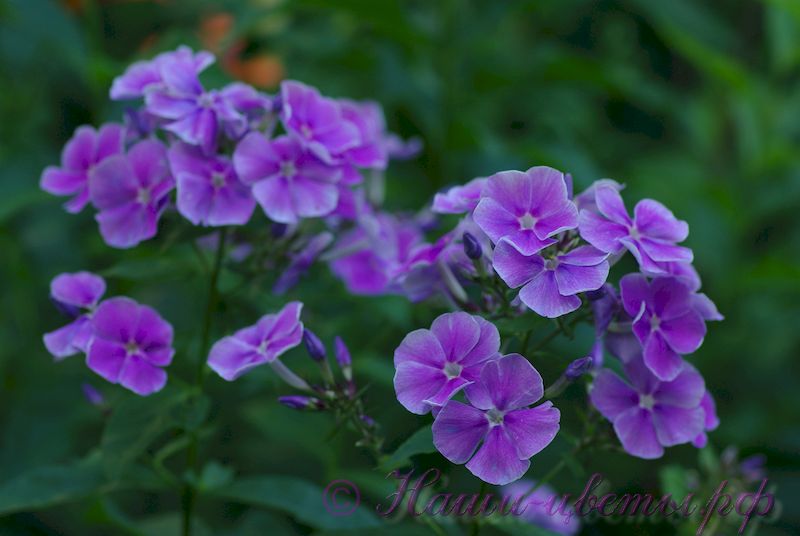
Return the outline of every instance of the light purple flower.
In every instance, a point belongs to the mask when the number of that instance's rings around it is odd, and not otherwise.
[[[92,317],[93,338],[87,351],[87,366],[96,373],[112,383],[117,383],[141,396],[145,396],[161,390],[167,382],[167,373],[162,369],[171,363],[174,352],[172,345],[173,337],[173,327],[167,322],[152,308],[125,297],[115,297],[102,302],[97,308]]]
[[[609,267],[606,254],[590,246],[582,246],[568,252],[546,260],[537,254],[529,256],[520,253],[514,245],[504,239],[497,244],[494,251],[493,266],[500,277],[511,288],[522,287],[519,294],[520,300],[537,314],[550,318],[555,318],[580,308],[581,300],[577,294],[598,289],[604,284],[608,275]]]
[[[534,408],[528,408],[543,397],[543,381],[537,370],[521,355],[511,354],[486,363],[477,381],[466,388],[466,394],[471,406],[451,399],[439,412],[432,427],[434,445],[445,458],[456,464],[466,464],[466,468],[477,477],[490,484],[505,485],[522,477],[531,465],[529,459],[550,444],[559,430],[560,412],[548,401]]]
[[[719,426],[720,422],[716,410],[716,404],[710,392],[706,391],[703,396],[700,405],[704,412],[704,424],[703,431],[694,438],[692,442],[695,447],[702,448],[706,446],[708,439],[707,432],[715,430]]]
[[[278,313],[264,315],[255,325],[241,329],[231,336],[224,337],[212,346],[208,359],[208,365],[225,380],[232,381],[261,364],[274,362],[280,355],[302,343],[304,327],[303,323],[299,320],[303,305],[297,301],[286,304]]]
[[[126,100],[144,97],[146,90],[163,89],[164,85],[164,79],[161,68],[178,64],[190,66],[191,71],[198,74],[215,62],[214,56],[210,52],[202,51],[195,53],[187,46],[181,46],[177,50],[161,53],[151,60],[135,62],[121,75],[115,78],[110,89],[110,99],[115,100]]]
[[[582,192],[574,197],[574,201],[579,211],[588,210],[598,213],[599,212],[595,198],[596,189],[602,187],[610,187],[620,192],[625,186],[611,179],[599,179],[593,183],[586,189]]]
[[[675,262],[687,263],[693,260],[692,250],[675,244],[686,239],[688,235],[688,223],[679,220],[662,204],[649,198],[641,201],[634,207],[634,219],[630,218],[618,190],[611,185],[600,185],[595,190],[595,199],[599,213],[585,209],[581,211],[579,229],[581,236],[592,245],[605,252],[617,254],[627,249],[633,254],[643,271],[650,274],[662,274],[666,273],[662,263]]]
[[[408,334],[395,351],[394,362],[396,369],[394,384],[398,401],[412,413],[425,414],[433,407],[443,406],[452,396],[466,386],[478,380],[481,370],[486,362],[499,357],[500,340],[498,330],[494,325],[480,317],[461,312],[444,314],[435,319],[430,329],[419,329]]]
[[[433,212],[444,214],[462,214],[474,210],[480,200],[483,189],[487,181],[486,178],[481,177],[474,179],[463,185],[454,186],[443,192],[437,193],[434,197],[432,208]]]
[[[386,133],[386,126],[383,111],[379,104],[371,101],[359,102],[343,99],[339,100],[343,119],[353,124],[359,132],[359,141],[358,145],[345,151],[342,156],[350,163],[360,168],[385,169],[388,161],[388,155],[384,140]]]
[[[177,141],[170,149],[168,155],[170,167],[177,185],[177,208],[180,213],[195,225],[217,226],[232,225],[242,225],[248,222],[256,205],[249,188],[239,180],[230,161],[222,156],[206,155],[198,148]]]
[[[153,140],[145,140],[134,145],[126,155],[117,155],[107,158],[92,170],[89,180],[89,191],[92,202],[99,212],[95,217],[100,227],[100,232],[107,244],[119,248],[129,248],[156,235],[157,223],[170,191],[175,186],[169,171],[166,156],[166,150],[160,142]]]
[[[559,496],[552,488],[545,484],[537,486],[536,482],[529,480],[519,480],[502,488],[502,494],[512,505],[517,503],[521,498],[525,498],[519,504],[518,511],[522,511],[520,518],[530,523],[556,533],[571,536],[580,531],[580,522],[572,506],[568,506],[564,498]],[[532,493],[529,492],[536,487]]]
[[[531,255],[556,242],[552,237],[560,232],[578,227],[577,209],[569,199],[564,174],[552,168],[540,166],[531,168],[525,172],[515,171],[507,171],[498,173],[489,177],[473,216],[475,221],[492,240],[495,244],[504,238],[525,255]]]
[[[634,318],[633,331],[643,347],[644,364],[660,379],[666,381],[674,379],[685,366],[681,354],[690,354],[700,347],[706,332],[706,327],[702,316],[695,308],[694,295],[681,279],[670,277],[659,277],[650,282],[642,274],[628,274],[621,279],[620,286],[622,300],[625,311]]]
[[[627,453],[641,458],[652,459],[662,457],[665,447],[691,442],[703,431],[705,414],[700,404],[705,390],[704,378],[689,364],[670,381],[661,381],[651,373],[641,359],[633,359],[624,365],[630,385],[608,369],[604,369],[596,376],[590,395],[591,401],[601,414],[612,422],[617,435]]]
[[[247,135],[237,146],[233,157],[235,169],[242,181],[251,186],[253,195],[270,219],[283,223],[295,223],[301,218],[320,217],[330,214],[337,206],[339,191],[336,183],[341,179],[341,169],[327,165],[303,148],[296,139],[285,135],[270,141],[260,133],[254,132]]]
[[[123,153],[124,129],[120,124],[109,123],[96,130],[89,126],[82,126],[78,128],[63,149],[61,157],[61,167],[51,166],[46,168],[41,176],[40,187],[45,191],[54,195],[65,196],[73,196],[64,206],[69,213],[77,213],[88,203],[89,199],[88,177],[91,170],[109,156]]]
[[[46,348],[54,357],[58,361],[80,352],[86,352],[92,336],[91,315],[106,290],[106,284],[102,277],[88,272],[71,273],[58,274],[50,283],[50,293],[52,300],[74,320],[69,324],[52,332],[45,334],[43,338]]]
[[[273,287],[273,293],[278,295],[283,294],[296,285],[302,276],[306,273],[317,258],[334,240],[334,236],[330,232],[324,231],[309,239],[300,250],[289,254],[290,258],[289,264],[282,274],[278,278]]]
[[[281,101],[282,105],[281,118],[286,131],[327,164],[333,164],[344,152],[357,147],[361,144],[361,137],[357,126],[344,118],[341,106],[337,101],[321,96],[317,89],[292,80],[281,83]]]

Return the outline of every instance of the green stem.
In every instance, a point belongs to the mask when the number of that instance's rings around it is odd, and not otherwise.
[[[219,298],[218,285],[219,275],[221,271],[227,235],[227,228],[221,228],[219,235],[219,239],[208,287],[208,296],[203,321],[200,350],[197,361],[197,368],[195,376],[195,383],[197,390],[201,392],[205,371],[206,359],[210,344],[212,322]],[[192,483],[187,482],[182,493],[182,536],[192,536],[192,519],[196,501],[196,491]],[[198,471],[198,436],[193,430],[190,437],[186,463],[187,469],[196,475]]]

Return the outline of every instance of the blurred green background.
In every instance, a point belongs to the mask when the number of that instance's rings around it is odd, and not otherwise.
[[[186,245],[171,248],[161,239],[131,251],[113,251],[102,244],[89,210],[72,217],[61,210],[60,201],[37,190],[41,169],[57,162],[60,148],[79,124],[120,120],[123,107],[106,99],[111,80],[131,62],[183,44],[215,51],[220,58],[207,81],[243,78],[269,92],[285,77],[303,80],[330,95],[381,101],[391,130],[424,139],[425,150],[418,159],[393,165],[388,172],[388,207],[416,211],[440,188],[500,170],[547,164],[572,173],[579,189],[604,176],[625,183],[629,208],[642,196],[658,199],[691,224],[689,241],[707,292],[727,319],[710,325],[705,345],[692,357],[717,399],[722,426],[711,435],[712,454],[736,444],[744,455],[763,452],[783,510],[782,518],[757,532],[768,536],[800,533],[800,246],[800,4],[794,0],[561,0],[499,1],[302,0],[182,1],[0,0],[0,375],[0,504],[4,484],[33,470],[82,458],[101,441],[106,415],[83,399],[80,385],[86,381],[101,389],[112,404],[129,397],[91,374],[77,357],[55,365],[41,343],[41,334],[64,323],[47,300],[49,279],[62,271],[95,270],[109,276],[110,294],[127,294],[156,307],[177,329],[178,354],[171,372],[186,379],[192,366],[180,356],[195,344],[205,288]],[[263,370],[233,384],[209,381],[212,422],[202,453],[209,479],[229,479],[230,473],[297,476],[322,488],[334,477],[358,482],[368,506],[383,499],[393,487],[353,445],[347,431],[328,438],[333,422],[325,415],[299,415],[273,401],[287,390]],[[290,297],[306,301],[306,323],[327,339],[341,333],[352,348],[358,381],[369,385],[370,414],[383,424],[390,450],[427,421],[402,412],[393,395],[391,354],[406,332],[427,325],[441,311],[392,298],[353,298],[320,266]],[[178,534],[178,498],[158,491],[95,490],[71,506],[19,509],[0,519],[0,535]],[[316,527],[276,508],[251,509],[201,497],[199,534],[310,534]],[[658,490],[666,467],[696,467],[697,451],[685,446],[670,449],[664,459],[649,463],[612,453],[581,461],[585,471],[605,473],[615,489]],[[285,301],[254,285],[251,294],[222,312],[215,337],[247,324]],[[674,534],[670,524],[624,527],[595,522],[584,534]],[[562,348],[562,361],[540,364],[547,383],[586,345],[586,333]],[[553,481],[559,491],[579,493],[585,480],[578,469]],[[531,476],[541,476],[558,456],[558,443],[533,460]],[[287,356],[287,364],[312,371],[300,350]],[[433,453],[417,466],[446,465]],[[576,387],[560,405],[584,398]],[[453,469],[455,481],[469,482],[462,467]]]

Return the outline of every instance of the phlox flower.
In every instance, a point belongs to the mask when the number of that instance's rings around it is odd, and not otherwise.
[[[123,152],[124,137],[124,127],[114,123],[109,123],[96,130],[89,126],[82,126],[78,128],[63,149],[61,157],[61,167],[51,166],[46,168],[41,176],[40,187],[45,191],[54,195],[65,196],[73,196],[64,206],[69,213],[78,213],[89,201],[89,190],[88,186],[89,174],[94,167],[110,156],[119,154]]]
[[[443,406],[453,395],[479,378],[480,372],[486,362],[499,357],[500,340],[498,330],[494,325],[480,317],[461,312],[444,314],[435,319],[430,329],[419,329],[408,334],[395,351],[394,360],[396,371],[394,383],[398,401],[412,413],[423,414],[435,407]]]
[[[117,155],[107,158],[92,170],[89,181],[89,190],[92,203],[99,211],[96,217],[100,227],[100,232],[107,244],[119,248],[130,248],[142,241],[153,237],[156,233],[158,220],[167,200],[168,194],[174,186],[174,182],[169,172],[164,145],[155,140],[146,140],[138,143],[131,148],[126,155]]]
[[[112,383],[117,383],[139,395],[145,396],[161,390],[167,382],[167,373],[162,369],[171,363],[174,352],[172,345],[173,337],[173,327],[167,322],[152,308],[125,297],[115,297],[104,301],[98,306],[91,319],[93,336],[87,352],[87,366],[96,373]]]
[[[569,536],[576,534],[580,531],[580,522],[572,506],[567,506],[565,499],[557,494],[551,487],[546,484],[537,485],[535,481],[522,479],[502,487],[502,495],[513,504],[517,504],[518,499],[523,498],[515,511],[521,511],[520,519],[558,534]]]
[[[531,168],[525,172],[517,171],[504,171],[491,176],[483,188],[480,201],[474,211],[474,220],[495,243],[504,238],[524,255],[531,255],[556,242],[553,236],[563,231],[578,227],[578,214],[575,205],[569,200],[567,186],[564,174],[552,168],[540,166]]]
[[[47,349],[57,361],[80,352],[86,352],[88,346],[92,336],[91,317],[93,312],[106,290],[106,284],[103,278],[88,272],[58,274],[51,282],[50,287],[51,298],[58,307],[74,320],[65,326],[44,335],[43,340]]]
[[[135,99],[144,97],[147,90],[164,89],[165,83],[162,69],[178,64],[188,67],[193,73],[198,74],[214,63],[215,59],[211,52],[203,51],[195,53],[187,46],[182,46],[175,50],[162,53],[150,60],[136,62],[129,66],[124,73],[113,80],[110,90],[110,99],[115,100],[124,100]]]
[[[601,370],[596,377],[590,393],[591,401],[601,414],[612,422],[616,433],[624,449],[633,456],[648,459],[661,458],[665,447],[692,442],[704,431],[705,412],[701,405],[705,390],[705,384],[701,375],[688,364],[670,381],[661,381],[647,368],[642,360],[637,357],[624,364],[625,373],[630,383],[624,381],[613,372],[607,369]]]
[[[542,378],[533,366],[520,354],[510,354],[498,360],[490,361],[484,365],[477,380],[465,389],[469,405],[451,399],[437,415],[432,428],[434,445],[443,456],[453,463],[462,464],[475,476],[490,484],[505,485],[522,477],[530,466],[530,458],[550,444],[559,430],[560,412],[548,401],[533,408],[528,407],[541,399],[544,391]]]
[[[465,184],[454,186],[443,192],[437,193],[434,197],[432,208],[433,212],[444,214],[462,214],[474,210],[480,200],[483,189],[487,181],[486,178],[480,177],[472,180]]]
[[[388,161],[388,154],[385,142],[386,126],[383,111],[380,104],[371,101],[359,102],[340,98],[339,103],[341,107],[342,118],[355,126],[359,134],[359,144],[343,152],[343,158],[352,165],[361,168],[386,169]]]
[[[704,412],[704,422],[703,431],[698,436],[693,439],[692,444],[698,448],[702,448],[706,446],[708,439],[707,432],[715,430],[719,426],[720,422],[716,410],[716,404],[710,392],[706,391],[703,396],[700,405]]]

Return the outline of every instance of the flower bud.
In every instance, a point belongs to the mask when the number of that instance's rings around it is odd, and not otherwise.
[[[319,410],[324,409],[324,403],[319,399],[312,397],[297,395],[291,395],[287,396],[282,396],[278,398],[278,402],[289,408],[299,410]]]
[[[462,240],[465,255],[469,258],[473,260],[479,260],[482,256],[483,251],[481,246],[475,236],[468,232],[464,232]]]
[[[89,403],[95,406],[102,406],[104,403],[104,398],[102,394],[95,388],[91,385],[87,383],[83,383],[81,386],[83,394]]]
[[[317,335],[310,330],[306,328],[303,335],[303,340],[306,348],[311,358],[318,362],[324,361],[326,357],[326,351],[324,345]]]
[[[587,356],[575,360],[569,364],[564,373],[564,375],[568,380],[573,381],[579,378],[591,369],[594,361],[591,356]]]
[[[337,336],[334,340],[334,351],[337,362],[342,370],[342,374],[348,382],[352,381],[351,354],[341,337]]]
[[[284,223],[272,222],[270,229],[271,235],[275,238],[282,238],[286,233],[288,229],[288,225]]]

